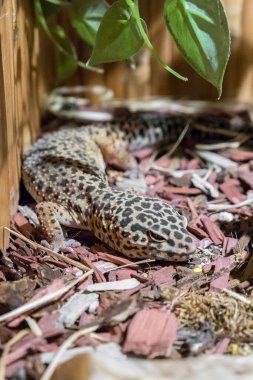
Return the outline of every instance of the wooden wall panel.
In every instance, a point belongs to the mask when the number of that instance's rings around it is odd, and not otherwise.
[[[8,236],[2,228],[9,225],[10,217],[16,209],[19,195],[19,187],[21,160],[21,155],[25,147],[38,135],[40,112],[45,94],[49,85],[49,79],[50,61],[45,59],[46,40],[40,38],[40,34],[34,23],[31,6],[32,2],[28,0],[0,0],[0,89],[1,93],[0,102],[0,247],[5,247],[8,242]]]
[[[80,69],[71,82],[86,84],[101,84],[112,88],[117,98],[127,98],[154,95],[167,95],[177,99],[209,99],[214,100],[218,97],[216,90],[196,74],[183,59],[168,32],[163,19],[163,0],[152,1],[148,0],[140,0],[141,15],[146,21],[149,27],[151,41],[166,63],[182,74],[189,78],[189,82],[183,82],[172,76],[162,69],[159,65],[150,55],[149,51],[145,48],[137,55],[137,70],[132,72],[127,63],[117,63],[104,65],[105,72],[103,76]],[[226,10],[232,36],[232,53],[224,79],[223,94],[223,99],[233,99],[245,101],[250,101],[253,96],[253,35],[252,31],[253,9],[253,0],[222,0]],[[84,59],[88,58],[90,50],[79,42],[79,51]]]

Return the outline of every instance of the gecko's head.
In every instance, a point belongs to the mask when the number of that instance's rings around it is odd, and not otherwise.
[[[117,249],[127,256],[138,258],[155,258],[159,260],[174,261],[185,261],[189,259],[189,255],[193,254],[196,250],[196,246],[194,241],[186,229],[187,223],[186,219],[169,205],[161,200],[145,198],[131,194],[127,194],[128,200],[122,202],[118,209],[117,216],[117,237],[114,245],[120,245]]]

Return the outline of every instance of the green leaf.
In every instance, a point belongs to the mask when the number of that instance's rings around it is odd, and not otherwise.
[[[87,1],[79,0],[73,0],[72,5],[69,11],[70,22],[77,33],[84,41],[93,46],[95,42],[95,37],[101,21],[109,6],[106,1],[102,0],[85,0]]]
[[[75,60],[75,65],[93,71],[100,72],[101,74],[102,71],[96,68],[91,67],[84,63],[78,60],[77,54],[74,46],[69,38],[67,37],[63,28],[59,26],[59,25],[53,28],[49,26],[45,17],[44,10],[42,4],[42,0],[34,0],[35,12],[36,17],[40,25],[50,39],[55,45],[58,49],[59,57],[61,56],[65,63],[63,63],[63,67],[59,69],[59,76],[63,78],[66,72],[72,73],[74,69],[74,62]],[[43,1],[43,6],[45,3]]]
[[[89,63],[91,65],[96,65],[102,63],[124,60],[131,58],[141,47],[143,44],[143,39],[140,33],[135,19],[132,15],[132,9],[128,6],[124,0],[117,0],[106,12],[102,20],[96,35],[95,43]],[[143,19],[142,21],[145,25]]]
[[[35,15],[38,23],[46,33],[49,37],[50,35],[50,33],[49,26],[48,26],[46,18],[50,15],[57,11],[59,8],[59,6],[57,5],[51,4],[47,2],[39,0],[35,0],[34,3],[34,5]]]
[[[59,4],[52,3],[47,1],[39,1],[35,0],[35,12],[37,19],[38,23],[43,27],[43,23],[41,18],[47,18],[60,10],[60,8]],[[38,5],[39,3],[39,7]]]
[[[167,26],[173,37],[180,51],[188,62],[197,72],[201,76],[215,86],[218,90],[220,98],[222,90],[222,84],[225,70],[230,53],[230,35],[224,10],[220,0],[165,0],[164,10],[164,14]]]
[[[38,21],[40,25],[53,43],[55,44],[58,50],[60,56],[65,56],[65,60],[69,62],[66,66],[69,66],[69,70],[70,72],[70,61],[75,61],[77,66],[78,64],[77,55],[74,46],[67,36],[63,28],[58,25],[54,27],[49,27],[46,19],[44,13],[45,9],[43,8],[41,0],[35,0],[35,14]],[[45,5],[45,2],[42,3]],[[74,63],[71,64],[74,66]],[[61,68],[60,71],[61,73]]]
[[[78,59],[76,51],[74,46],[71,41],[67,36],[64,29],[59,25],[52,29],[51,31],[58,43],[62,48],[64,50],[58,50],[58,54],[57,77],[60,82],[69,77],[74,73],[78,66]]]
[[[66,55],[72,54],[72,52],[66,51],[64,45],[63,47],[61,43],[63,40],[63,33],[64,33],[66,39],[67,37],[64,31],[60,26],[58,26],[51,28],[48,24],[44,14],[44,9],[43,9],[41,0],[35,0],[35,11],[36,17],[40,25],[51,40],[56,46],[60,52]],[[63,31],[61,34],[60,31],[61,30]],[[42,3],[45,4],[45,2]],[[75,55],[76,57],[76,52]]]
[[[178,73],[166,64],[162,59],[152,44],[147,34],[147,30],[146,26],[143,21],[140,17],[138,0],[134,0],[134,2],[131,1],[133,0],[125,0],[130,8],[131,8],[133,13],[133,17],[135,20],[139,30],[144,42],[150,51],[153,56],[162,67],[169,72],[178,78],[187,82],[188,78],[184,77]]]

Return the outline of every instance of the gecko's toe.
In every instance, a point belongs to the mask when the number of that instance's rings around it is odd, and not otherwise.
[[[73,239],[69,239],[64,241],[60,244],[49,243],[47,240],[42,240],[40,244],[47,248],[48,248],[55,252],[59,252],[60,251],[65,253],[67,252],[72,253],[74,252],[73,248],[79,247],[81,245],[80,242],[77,241]]]
[[[81,246],[80,242],[79,242],[74,239],[71,239],[64,241],[60,248],[60,249],[62,252],[66,252],[73,253],[73,248],[77,248],[77,247]]]
[[[58,252],[59,250],[59,248],[53,244],[51,244],[46,240],[41,240],[40,244],[46,248],[47,248],[55,252]]]

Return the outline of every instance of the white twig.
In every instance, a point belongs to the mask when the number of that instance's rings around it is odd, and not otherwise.
[[[63,261],[67,263],[84,271],[86,271],[90,269],[90,268],[77,261],[71,259],[66,256],[65,256],[53,251],[52,250],[37,243],[27,238],[23,235],[7,227],[4,227],[4,229],[11,233],[13,235],[20,238],[22,240],[26,242],[37,249],[39,249],[45,252],[50,256],[57,260]]]
[[[130,278],[130,279],[121,280],[97,283],[88,285],[85,290],[91,292],[106,291],[115,290],[113,291],[122,290],[126,290],[134,288],[140,284],[138,280],[134,278]]]
[[[234,167],[238,167],[238,165],[236,162],[222,156],[213,152],[197,150],[196,152],[200,157],[225,169]]]
[[[189,128],[192,120],[190,119],[189,119],[186,124],[184,128],[180,134],[177,140],[173,146],[170,150],[166,155],[167,157],[171,156],[178,147],[180,143],[181,143]]]
[[[103,271],[103,274],[120,269],[130,267],[134,265],[137,265],[147,263],[155,262],[157,260],[155,259],[144,259],[146,260],[135,261],[137,262],[125,264],[120,266]]]
[[[189,174],[198,173],[199,175],[203,175],[207,173],[207,169],[192,169],[180,170],[168,169],[163,167],[156,164],[152,164],[152,169],[156,170],[164,174],[170,175],[175,178],[180,178],[184,176],[185,174]]]
[[[238,300],[247,304],[251,304],[251,303],[250,299],[247,298],[235,292],[225,288],[221,289],[227,294],[232,297]]]
[[[202,178],[195,173],[193,173],[191,180],[193,184],[196,188],[198,188],[204,192],[205,193],[210,195],[211,197],[216,198],[219,196],[219,193],[217,189],[210,183],[205,178]]]
[[[174,152],[177,148],[183,139],[189,128],[191,121],[189,119],[184,128],[180,134],[177,140],[173,145],[168,152],[158,159],[160,160],[166,157],[170,157]],[[158,166],[154,164],[154,161],[159,151],[156,150],[152,155],[150,159],[148,164],[146,165],[145,172],[147,172],[151,169],[159,170],[161,173],[163,168]]]
[[[195,147],[198,150],[219,150],[228,148],[233,149],[238,149],[241,144],[241,142],[237,141],[232,141],[230,142],[226,142],[210,144],[196,144]]]
[[[98,329],[99,325],[95,325],[78,331],[69,336],[60,347],[58,351],[42,376],[40,380],[50,380],[53,374],[61,359],[61,358],[69,347],[80,337],[87,334],[95,331]]]
[[[23,337],[29,333],[29,329],[25,329],[20,331],[9,340],[4,347],[2,354],[0,358],[0,380],[5,380],[6,378],[5,374],[6,362],[7,357],[10,350],[13,345],[23,338]]]
[[[32,310],[38,309],[44,305],[49,303],[58,299],[64,294],[66,293],[77,284],[81,282],[90,275],[94,272],[94,270],[90,270],[78,278],[73,280],[67,285],[63,287],[52,293],[46,295],[38,299],[31,302],[29,302],[15,309],[0,316],[0,322],[15,318],[19,316]]]
[[[227,204],[208,204],[208,207],[207,207],[209,211],[221,211],[226,210],[243,207],[249,205],[253,203],[253,197],[252,199],[248,199],[242,202],[231,205]]]
[[[43,335],[42,332],[42,331],[35,319],[33,319],[33,318],[29,316],[25,318],[26,321],[29,327],[33,333],[36,337],[39,337]]]

